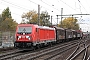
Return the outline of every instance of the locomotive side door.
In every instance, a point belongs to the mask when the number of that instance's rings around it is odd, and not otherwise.
[[[40,39],[39,38],[39,28],[36,28],[36,39],[38,43]]]

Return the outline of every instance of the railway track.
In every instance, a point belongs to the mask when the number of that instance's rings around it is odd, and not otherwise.
[[[74,42],[72,41],[71,42],[67,42],[68,43],[60,44],[60,45],[53,46],[49,48],[45,48],[40,50],[40,49],[38,49],[34,51],[28,51],[28,52],[21,52],[20,51],[16,53],[13,53],[13,54],[4,55],[0,57],[1,60],[12,60],[13,59],[13,60],[27,60],[27,59],[37,59],[39,57],[43,56],[43,57],[47,54],[48,57],[48,54],[53,53],[54,52],[60,51],[58,54],[56,54],[54,53],[54,55],[51,54],[51,56],[54,56],[60,54],[61,52],[64,52],[65,50],[63,50],[65,48],[72,45],[72,47],[78,45],[77,43],[78,43],[78,41],[74,41]],[[72,48],[70,47],[66,49],[66,50]],[[50,58],[50,56],[47,58],[48,59]],[[62,50],[61,49],[62,49]],[[61,50],[61,51],[60,50]]]
[[[35,60],[40,60],[40,59],[47,60],[51,59],[53,57],[57,56],[58,55],[66,51],[66,50],[68,50],[68,49],[72,48],[78,45],[77,44],[74,44],[73,46],[72,44],[66,46],[62,46],[62,47],[51,50],[37,56],[31,57],[29,59],[34,60],[35,59]],[[71,46],[72,45],[72,46]],[[58,52],[58,53],[57,53]]]
[[[12,50],[16,49],[13,47],[9,47],[11,48],[0,48],[0,53],[6,52]]]
[[[63,50],[65,47],[75,44],[77,44],[77,42],[72,43],[74,42],[70,42],[68,43],[67,43],[60,45],[49,48],[43,50],[37,51],[31,54],[29,54],[22,56],[24,58],[20,58],[18,59],[25,60],[33,60],[43,56],[44,57],[47,55],[48,57],[47,53],[48,54],[55,52],[56,50],[56,52],[60,50],[61,48]],[[54,56],[52,54],[50,55]],[[42,59],[44,60],[45,58]],[[39,58],[38,60],[40,60]],[[71,45],[69,45],[69,44],[70,44]],[[48,59],[48,58],[47,57],[47,59]]]
[[[85,45],[83,47],[79,47],[76,49],[74,51],[66,60],[89,60],[90,58],[89,54],[90,56],[90,51],[89,53],[90,49],[90,45],[87,40],[87,43],[82,44]]]
[[[75,54],[73,57],[70,58],[69,60],[87,60],[89,56],[88,56],[88,53],[87,50],[90,45],[89,45],[86,47],[80,50],[78,53]],[[68,59],[67,60],[68,60]]]
[[[17,50],[16,48],[15,50],[9,50],[9,51],[6,51],[3,53],[0,54],[0,60],[2,60],[7,58],[7,55],[8,57],[10,56],[18,53],[21,52],[22,50]],[[7,52],[5,53],[5,52]]]

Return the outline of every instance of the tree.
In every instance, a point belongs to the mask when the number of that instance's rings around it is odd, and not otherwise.
[[[36,11],[32,10],[33,11],[30,11],[26,13],[22,14],[22,18],[23,20],[21,21],[25,23],[25,19],[26,21],[26,23],[34,23],[37,24],[38,13],[37,15]]]
[[[43,11],[40,16],[41,22],[40,20],[41,25],[47,26],[51,25],[50,20],[49,22],[50,16],[47,11]]]
[[[1,24],[1,29],[0,30],[7,31],[15,30],[18,23],[15,22],[17,21],[12,21],[14,20],[10,18],[6,18]]]
[[[2,15],[0,13],[0,22],[2,22]]]
[[[8,6],[7,8],[3,10],[2,15],[2,19],[5,20],[7,18],[13,18],[11,17],[11,13]]]
[[[1,27],[2,17],[0,13],[0,29]]]
[[[8,8],[4,9],[1,15],[0,26],[0,30],[5,31],[9,30],[7,31],[11,30],[15,30],[16,27],[18,23],[15,22],[14,19],[12,19],[11,13],[9,9],[9,7],[6,7]]]
[[[76,30],[79,29],[79,24],[77,23],[77,19],[76,19],[72,17],[68,17],[70,18],[66,18],[62,21],[62,25],[61,25],[61,21],[59,25],[61,27],[62,26],[63,28],[74,29]]]
[[[22,16],[22,22],[20,22],[25,24],[26,23],[38,24],[38,13],[35,13],[37,12],[33,10],[31,11],[30,11],[26,13],[25,12]],[[44,10],[40,15],[40,25],[42,25],[46,26],[44,25],[49,26],[50,24],[50,20],[49,22],[50,16],[50,14],[49,16],[47,11],[44,12]],[[26,20],[26,21],[25,22],[25,20]]]

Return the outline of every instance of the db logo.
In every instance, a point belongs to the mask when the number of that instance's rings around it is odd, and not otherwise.
[[[25,36],[22,36],[22,38],[25,38]]]

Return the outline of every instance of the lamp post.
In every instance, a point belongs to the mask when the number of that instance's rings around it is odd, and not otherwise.
[[[51,26],[52,24],[52,15],[51,17]]]
[[[56,15],[57,17],[57,27],[58,25],[58,15]]]
[[[61,28],[62,26],[62,20],[63,8],[61,8]]]
[[[51,14],[51,26],[52,24],[52,18],[53,16]],[[52,11],[51,11],[52,13],[54,12]],[[54,6],[53,4],[52,6]]]
[[[38,5],[38,25],[40,25],[40,5]]]

